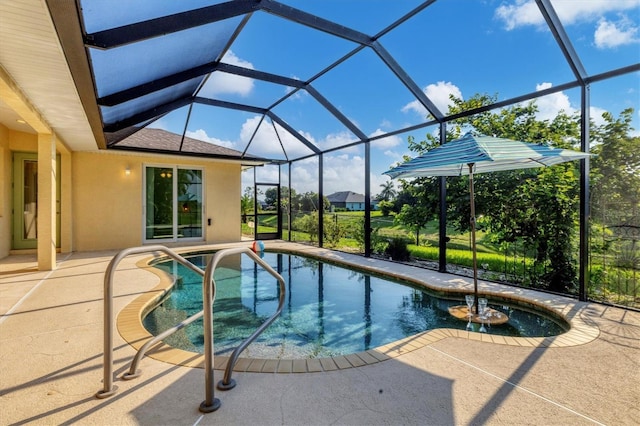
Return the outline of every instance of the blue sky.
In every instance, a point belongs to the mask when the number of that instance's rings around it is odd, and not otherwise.
[[[381,37],[379,42],[442,112],[446,112],[450,93],[466,99],[477,93],[484,93],[505,99],[575,80],[572,73],[533,0],[439,0],[399,27]],[[366,48],[313,82],[312,86],[369,137],[425,122],[426,111],[372,50]],[[306,81],[337,59],[354,49],[356,44],[290,22],[264,12],[254,14],[223,60],[228,63]],[[640,62],[640,0],[551,0],[588,73],[595,74]],[[282,146],[290,159],[309,155],[311,151],[280,127],[256,114],[195,105],[191,112],[187,132],[188,136],[244,151],[248,141],[254,138],[247,153],[285,159]],[[284,3],[373,36],[421,3],[417,0],[325,0],[321,1],[291,0]],[[305,91],[299,91],[272,110],[286,122],[320,149],[345,145],[358,138]],[[216,72],[207,82],[199,95],[266,108],[291,90],[287,87]],[[624,108],[633,107],[635,134],[640,134],[640,75],[635,73],[591,85],[591,118],[598,122],[604,110],[617,116]],[[353,147],[324,154],[324,194],[345,190],[364,193],[364,152],[362,147]],[[421,141],[426,133],[438,131],[432,127],[377,140],[371,144],[371,191],[374,196],[388,178],[381,174],[408,153],[406,139],[410,135]],[[580,90],[572,89],[537,100],[541,119],[552,119],[559,111],[574,112],[580,108]],[[291,174],[292,186],[297,192],[318,191],[318,158],[312,158],[294,163]],[[187,110],[183,109],[168,115],[152,126],[182,132]],[[277,182],[277,167],[268,167],[258,170],[258,181]],[[254,179],[251,172],[243,178],[243,189]],[[282,173],[283,185],[288,185],[287,169]]]

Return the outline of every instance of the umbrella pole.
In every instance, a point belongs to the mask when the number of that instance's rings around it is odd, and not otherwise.
[[[478,295],[477,272],[477,265],[476,242],[476,228],[475,205],[474,191],[473,174],[473,169],[474,163],[468,163],[469,171],[469,179],[470,201],[470,206],[471,210],[470,219],[472,242],[473,271],[474,295],[475,314],[478,314]]]

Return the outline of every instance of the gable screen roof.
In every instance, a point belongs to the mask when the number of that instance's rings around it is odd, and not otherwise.
[[[208,143],[232,142],[242,157],[254,156],[284,163],[369,142],[391,143],[396,139],[465,116],[579,88],[606,79],[639,71],[638,55],[627,44],[593,62],[578,33],[572,40],[566,26],[575,24],[576,14],[565,13],[569,5],[588,3],[559,0],[531,0],[498,7],[490,2],[469,2],[470,12],[461,15],[458,0],[353,1],[197,0],[186,2],[136,0],[123,13],[121,0],[46,0],[86,113],[100,148],[124,148],[119,142],[141,127],[171,128],[172,132]],[[467,87],[454,87],[462,93],[499,93],[492,105],[451,114],[438,89],[450,87],[468,75],[474,75]],[[521,6],[531,12],[526,25],[513,16]],[[161,150],[172,147],[151,143],[128,149]],[[458,60],[438,61],[444,51],[458,51]],[[632,1],[624,8],[609,11],[630,14],[638,5]],[[217,155],[217,148],[208,149],[194,148],[201,155]],[[507,62],[529,72],[514,72],[503,65]],[[538,46],[535,57],[521,54]],[[193,155],[191,151],[175,150],[177,155]],[[487,40],[496,43],[493,49],[485,48]],[[516,25],[526,29],[519,33],[513,30]]]

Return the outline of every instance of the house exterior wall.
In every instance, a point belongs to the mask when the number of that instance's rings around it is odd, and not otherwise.
[[[144,165],[190,166],[203,169],[205,181],[204,190],[204,205],[205,243],[213,243],[239,241],[241,237],[240,212],[241,165],[228,163],[174,157],[148,156],[100,152],[79,152],[73,153],[72,167],[73,171],[73,221],[74,249],[80,251],[111,249],[118,249],[141,245],[143,241],[143,181]],[[127,176],[124,171],[128,166],[131,172]],[[207,227],[207,218],[211,218],[211,225]]]
[[[143,245],[143,165],[160,165],[202,168],[204,175],[204,243],[234,242],[241,240],[240,210],[241,166],[237,163],[230,163],[207,159],[195,159],[154,155],[111,153],[105,151],[91,152],[61,152],[61,203],[62,220],[61,225],[61,252],[117,249]],[[13,204],[12,175],[13,152],[38,152],[38,135],[14,131],[0,124],[0,259],[9,256],[12,248],[12,208]],[[127,176],[124,171],[128,166],[131,172]],[[211,218],[211,225],[207,226],[207,218]]]
[[[364,203],[352,202],[347,202],[346,204],[346,208],[351,211],[363,211],[364,209]]]

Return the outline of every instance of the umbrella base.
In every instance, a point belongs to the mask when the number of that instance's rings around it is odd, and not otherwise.
[[[500,325],[508,322],[509,318],[507,315],[491,308],[486,308],[485,314],[485,318],[481,318],[481,316],[472,312],[472,317],[468,316],[469,311],[467,305],[461,305],[457,306],[453,306],[448,308],[450,314],[454,317],[461,320],[492,325]]]

